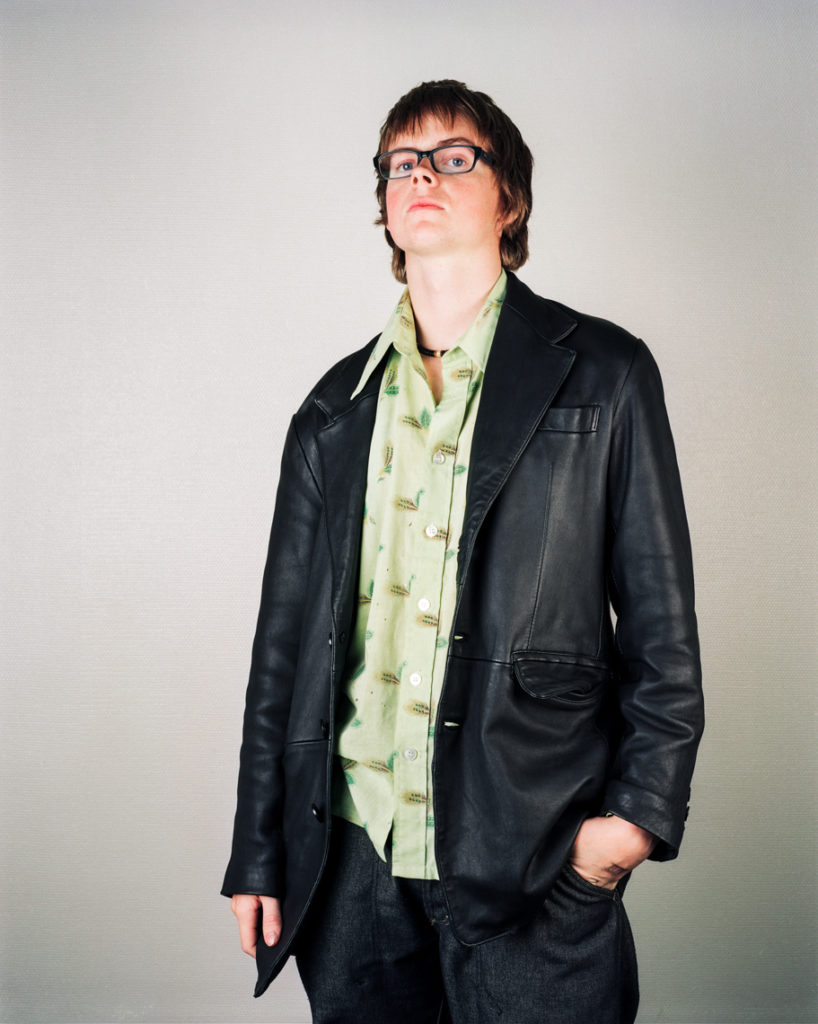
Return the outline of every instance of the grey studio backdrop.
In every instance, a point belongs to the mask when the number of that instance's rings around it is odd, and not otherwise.
[[[490,93],[517,121],[537,157],[530,261],[520,276],[540,292],[622,324],[649,341],[663,371],[685,484],[695,551],[709,717],[681,859],[639,869],[627,898],[640,952],[643,994],[640,1022],[816,1022],[816,284],[816,3],[678,0],[328,2],[101,0],[13,2],[2,2],[2,601],[2,1022],[301,1022],[310,1019],[295,971],[289,969],[262,1000],[252,1001],[253,963],[240,952],[228,903],[217,894],[228,853],[244,689],[282,440],[289,416],[324,367],[380,330],[399,292],[375,215],[371,162],[379,125],[394,98],[423,78],[455,76]]]

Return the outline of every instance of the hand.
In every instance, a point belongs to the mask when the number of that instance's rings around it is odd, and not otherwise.
[[[647,858],[658,841],[651,833],[617,816],[587,818],[580,828],[573,845],[569,859],[570,866],[587,881],[597,886],[613,889],[621,877],[631,871]]]
[[[244,952],[255,957],[258,938],[259,911],[261,911],[261,926],[265,943],[269,946],[275,945],[280,938],[282,927],[280,900],[273,897],[250,894],[235,894],[231,900],[231,909],[238,921],[241,947]]]

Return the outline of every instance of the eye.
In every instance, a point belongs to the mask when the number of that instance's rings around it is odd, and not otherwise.
[[[474,162],[474,152],[466,147],[454,147],[447,147],[438,152],[437,158],[439,166],[445,171],[450,173],[454,173],[471,169]]]
[[[410,175],[417,164],[417,158],[415,154],[409,151],[398,151],[391,155],[389,163],[389,173],[391,177],[400,176]]]

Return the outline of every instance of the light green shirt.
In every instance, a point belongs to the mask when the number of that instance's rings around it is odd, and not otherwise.
[[[354,398],[388,350],[371,442],[362,533],[358,610],[346,665],[338,733],[333,812],[365,828],[382,859],[391,830],[393,875],[436,879],[431,771],[436,710],[442,686],[456,598],[456,556],[464,514],[470,449],[485,367],[506,289],[506,275],[503,270],[472,325],[442,358],[443,391],[437,407],[416,345],[415,322],[407,289],[368,360]]]

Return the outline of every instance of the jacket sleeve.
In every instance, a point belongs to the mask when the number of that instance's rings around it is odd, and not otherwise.
[[[623,737],[602,807],[652,832],[659,840],[651,858],[664,861],[676,856],[684,828],[696,751],[704,723],[690,542],[674,446],[667,417],[659,372],[646,346],[639,341],[614,410],[608,484],[610,517],[609,589],[616,617],[619,707],[624,723]]]
[[[246,697],[232,852],[221,894],[250,893],[283,896],[283,843],[281,833],[283,794],[281,767],[307,595],[307,582],[314,541],[322,516],[321,495],[300,441],[294,417],[286,438],[265,570]]]

